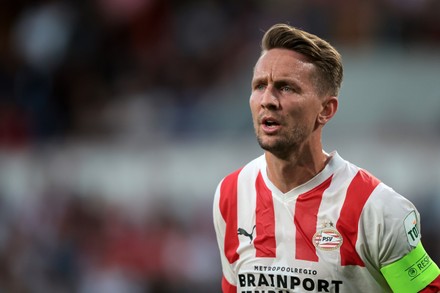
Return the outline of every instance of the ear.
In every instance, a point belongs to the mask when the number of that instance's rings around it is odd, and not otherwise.
[[[322,107],[321,111],[318,115],[317,120],[318,124],[323,125],[324,125],[336,114],[338,107],[338,97],[334,96],[326,96],[322,103]]]

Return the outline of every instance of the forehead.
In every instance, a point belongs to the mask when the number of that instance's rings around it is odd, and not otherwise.
[[[279,77],[299,77],[305,75],[304,77],[309,77],[309,74],[315,69],[315,65],[308,61],[307,57],[300,53],[291,50],[279,48],[275,48],[263,52],[256,64],[254,70],[254,78],[261,78],[269,76],[274,78]]]

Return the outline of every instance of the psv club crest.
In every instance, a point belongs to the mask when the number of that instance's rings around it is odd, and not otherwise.
[[[318,230],[314,235],[312,240],[315,247],[321,250],[328,251],[335,250],[339,248],[343,243],[343,239],[341,235],[334,227],[333,223],[330,221],[325,221],[322,226],[322,229]]]

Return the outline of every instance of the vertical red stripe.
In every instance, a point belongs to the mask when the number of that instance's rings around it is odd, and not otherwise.
[[[343,243],[340,249],[341,257],[341,265],[345,266],[348,265],[352,265],[365,266],[364,262],[362,261],[355,248],[358,232],[358,225],[361,213],[366,202],[373,191],[380,182],[380,181],[365,171],[360,170],[353,179],[347,190],[346,198],[342,207],[339,218],[337,222],[336,227],[343,237]]]
[[[237,186],[238,176],[241,170],[241,169],[227,176],[223,181],[220,188],[220,197],[219,201],[220,211],[224,220],[226,223],[226,227],[224,241],[224,252],[226,257],[230,263],[234,263],[239,257],[237,253],[237,249],[239,245],[239,241],[237,231]]]
[[[296,259],[318,262],[318,257],[316,253],[316,248],[313,243],[313,237],[316,232],[317,224],[317,216],[324,192],[330,185],[332,178],[332,176],[325,181],[313,189],[301,195],[297,198],[295,209],[294,222],[296,229]]]
[[[275,217],[272,193],[265,184],[260,172],[255,182],[256,190],[256,237],[254,241],[254,246],[256,250],[256,257],[276,257],[275,221]]]
[[[236,293],[237,291],[237,287],[229,283],[223,275],[222,280],[221,286],[222,288],[222,292],[225,293]]]

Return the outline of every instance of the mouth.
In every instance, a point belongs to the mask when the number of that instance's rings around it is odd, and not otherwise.
[[[277,131],[281,126],[280,122],[276,119],[272,117],[265,117],[261,119],[261,123],[263,130],[267,133],[273,133]]]
[[[280,124],[280,122],[276,119],[272,117],[263,117],[261,120],[261,124],[263,124],[265,126],[270,127],[279,126]]]

